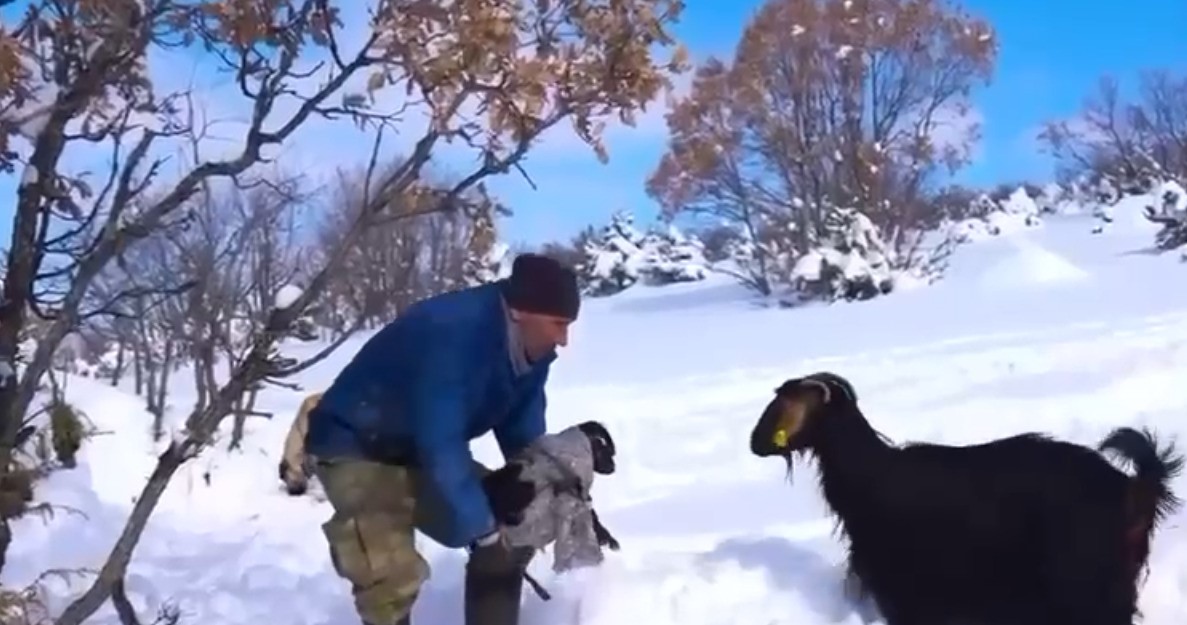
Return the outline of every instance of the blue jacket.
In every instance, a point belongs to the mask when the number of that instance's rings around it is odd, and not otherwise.
[[[420,301],[373,336],[339,374],[310,415],[305,447],[308,453],[321,458],[401,459],[420,469],[424,486],[432,489],[449,517],[446,529],[437,529],[434,538],[449,547],[462,547],[495,528],[495,523],[474,467],[469,442],[493,430],[504,457],[512,456],[546,431],[544,387],[555,352],[533,363],[529,371],[515,376],[508,345],[508,328],[499,282],[451,292]]]

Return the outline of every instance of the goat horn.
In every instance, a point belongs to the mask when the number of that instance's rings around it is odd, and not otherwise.
[[[823,403],[829,403],[831,396],[831,391],[827,383],[823,382],[823,381],[811,378],[806,378],[801,383],[806,386],[815,386],[822,390],[823,398]]]

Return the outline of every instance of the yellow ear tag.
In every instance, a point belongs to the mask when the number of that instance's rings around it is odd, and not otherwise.
[[[787,446],[788,442],[789,435],[787,430],[780,429],[775,432],[773,436],[773,440],[774,444],[778,447],[783,447]]]

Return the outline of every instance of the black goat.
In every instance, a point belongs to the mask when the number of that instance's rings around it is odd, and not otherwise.
[[[1133,625],[1139,584],[1154,527],[1180,504],[1167,482],[1181,471],[1184,460],[1171,446],[1160,450],[1152,434],[1121,427],[1104,439],[1096,450],[1030,433],[970,446],[923,444],[892,446],[870,426],[858,407],[855,390],[843,377],[821,372],[782,384],[751,433],[751,452],[758,456],[784,458],[790,475],[794,454],[815,456],[823,495],[848,539],[848,564],[864,592],[874,598],[888,625],[978,624],[982,625]],[[1134,477],[1115,468],[1099,453],[1108,450],[1127,458],[1136,468]]]

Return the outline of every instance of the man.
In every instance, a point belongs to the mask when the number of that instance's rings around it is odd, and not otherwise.
[[[287,493],[294,496],[300,496],[306,492],[313,463],[312,457],[305,452],[305,438],[308,427],[308,415],[321,398],[322,392],[315,392],[305,396],[285,438],[279,469],[279,478],[284,483]]]
[[[430,569],[414,546],[414,527],[446,547],[470,549],[465,576],[464,608],[466,625],[517,625],[523,577],[533,550],[507,547],[479,481],[487,470],[473,460],[468,443],[492,430],[505,458],[510,458],[545,433],[545,384],[558,347],[567,345],[569,327],[578,315],[580,299],[575,274],[550,258],[529,254],[516,257],[510,277],[495,283],[442,294],[417,303],[371,338],[339,375],[310,414],[305,448],[318,459],[316,474],[335,512],[323,526],[336,572],[351,583],[357,611],[366,625],[408,625],[413,604]]]

